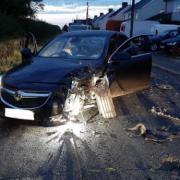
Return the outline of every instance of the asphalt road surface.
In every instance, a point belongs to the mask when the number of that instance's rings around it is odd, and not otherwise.
[[[65,180],[121,180],[176,180],[180,179],[180,84],[180,76],[165,70],[154,65],[152,75],[152,81],[150,89],[134,94],[122,97],[115,101],[116,107],[118,111],[118,117],[110,120],[105,120],[98,115],[92,118],[90,122],[86,124],[80,123],[70,123],[57,127],[46,128],[42,127],[37,127],[33,122],[13,120],[0,120],[0,179],[43,179],[52,180],[50,179]],[[140,123],[141,127],[146,127],[146,133],[142,134],[137,130],[131,131],[127,130]]]

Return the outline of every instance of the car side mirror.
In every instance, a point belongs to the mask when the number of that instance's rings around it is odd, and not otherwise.
[[[123,61],[127,61],[131,60],[131,58],[130,54],[129,54],[126,52],[117,52],[109,59],[109,63],[114,64],[115,64],[119,63]]]
[[[22,60],[25,61],[29,59],[33,56],[33,52],[32,54],[31,49],[27,48],[23,48],[21,51]]]

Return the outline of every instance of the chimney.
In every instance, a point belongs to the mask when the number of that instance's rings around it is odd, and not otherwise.
[[[95,14],[94,19],[97,19],[98,16],[96,15]]]
[[[114,10],[111,8],[108,10],[109,12],[110,13]]]
[[[100,13],[100,16],[103,16],[104,14],[105,13]]]
[[[123,9],[127,7],[128,6],[128,2],[122,2],[122,7]]]

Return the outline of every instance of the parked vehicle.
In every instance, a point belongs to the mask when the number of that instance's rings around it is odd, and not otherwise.
[[[151,30],[151,34],[155,35],[159,35],[163,34],[168,31],[173,30],[180,28],[180,25],[165,24],[154,24],[153,26],[152,24]]]
[[[156,51],[160,49],[161,40],[162,41],[168,39],[173,38],[179,35],[180,33],[180,31],[178,30],[169,30],[167,31],[163,32],[165,33],[160,33],[162,34],[157,36],[153,36],[150,38],[151,50],[152,51]]]
[[[162,41],[160,46],[161,50],[162,50],[167,53],[168,52],[178,55],[180,55],[180,35],[177,36],[177,37],[169,39]]]
[[[159,22],[155,21],[134,21],[134,28],[133,32],[134,30],[133,36],[135,36],[145,34],[145,35],[147,34],[151,34],[151,27],[156,24],[159,24]],[[127,36],[130,36],[130,32],[131,22],[129,21],[125,21],[127,22],[123,22],[120,28],[120,32],[124,32]]]
[[[0,99],[0,115],[7,118],[13,118],[34,120],[44,125],[48,126],[53,124],[55,119],[78,119],[78,116],[84,112],[84,109],[91,108],[94,106],[98,108],[100,114],[105,118],[112,118],[116,116],[116,111],[113,102],[113,98],[135,92],[149,87],[152,62],[152,55],[144,50],[145,36],[140,36],[128,39],[127,36],[121,33],[109,31],[83,31],[79,32],[71,32],[65,33],[57,37],[44,47],[37,54],[35,49],[32,51],[27,47],[22,50],[22,56],[25,62],[2,76],[1,78],[0,89],[1,94]],[[28,38],[26,42],[30,42]]]
[[[68,31],[74,31],[87,30],[91,30],[92,29],[90,25],[70,25]]]

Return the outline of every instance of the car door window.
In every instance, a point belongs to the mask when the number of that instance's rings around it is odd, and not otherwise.
[[[115,52],[118,47],[124,43],[127,39],[127,37],[126,36],[117,34],[118,35],[115,35],[110,39],[108,53],[108,57],[109,57]]]
[[[112,55],[113,53],[117,48],[117,46],[116,41],[114,36],[110,39],[109,43],[108,56],[108,57]]]
[[[120,47],[118,51],[120,52],[127,53],[132,56],[138,55],[139,54],[143,54],[149,52],[150,48],[148,36],[140,36],[133,38],[130,40],[129,40],[124,44]]]

